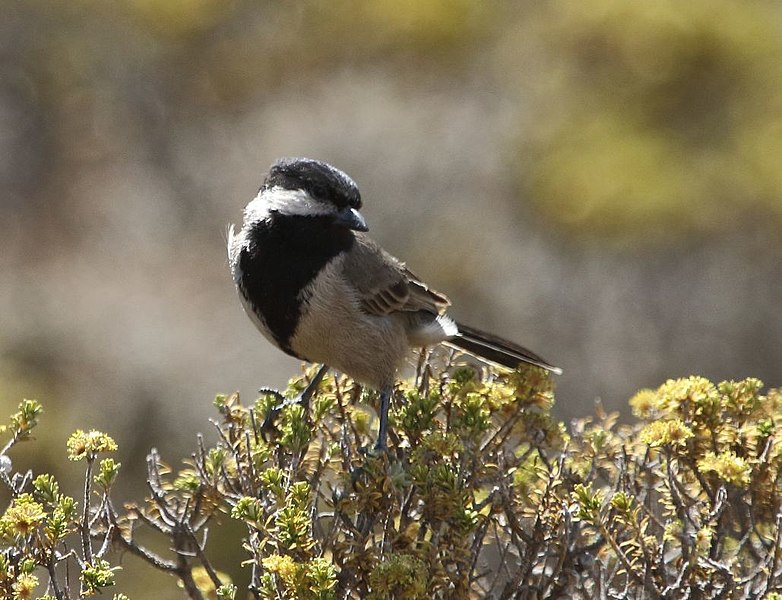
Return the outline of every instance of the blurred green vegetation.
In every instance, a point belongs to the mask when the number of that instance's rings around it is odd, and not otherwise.
[[[221,2],[214,0],[177,0],[171,3],[154,0],[127,0],[126,5],[131,18],[158,39],[184,44],[195,52],[201,67],[192,73],[196,98],[223,105],[234,105],[252,100],[288,83],[342,69],[347,65],[415,61],[417,69],[427,65],[435,69],[465,59],[480,36],[489,34],[490,17],[494,11],[487,5],[466,0],[429,0],[421,3],[415,0],[361,2],[357,0],[336,0],[326,3],[310,0],[298,2]],[[255,10],[264,18],[250,18],[243,22],[244,15]]]
[[[130,64],[166,63],[161,75],[179,107],[208,104],[234,110],[285,85],[357,65],[396,64],[402,77],[430,77],[435,73],[476,68],[498,69],[495,93],[504,93],[502,86],[522,85],[527,101],[534,94],[536,107],[527,129],[518,123],[522,147],[517,163],[523,197],[555,223],[597,235],[632,239],[719,230],[750,213],[778,221],[782,216],[782,20],[782,7],[770,0],[703,0],[642,3],[612,0],[589,2],[487,3],[458,0],[399,1],[267,2],[200,0],[125,0],[108,9],[104,3],[87,0],[57,7],[35,1],[4,8],[11,13],[38,15],[48,29],[46,37],[18,50],[28,75],[37,80],[35,100],[53,107],[62,102],[88,105],[91,94],[125,94],[106,70],[113,51],[124,52]],[[92,26],[103,19],[102,30],[77,28],[80,19]],[[62,28],[50,23],[62,18]]]
[[[718,0],[639,2],[602,0],[586,3],[559,1],[541,8],[532,27],[543,33],[551,57],[541,83],[545,114],[535,134],[534,158],[524,170],[530,199],[552,219],[571,228],[604,237],[669,239],[691,232],[713,232],[728,229],[751,213],[752,218],[770,218],[779,226],[782,213],[782,9],[777,2]]]

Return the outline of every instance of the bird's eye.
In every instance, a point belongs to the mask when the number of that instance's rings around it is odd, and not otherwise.
[[[308,191],[313,198],[324,200],[328,198],[329,194],[327,187],[319,184],[311,184]]]

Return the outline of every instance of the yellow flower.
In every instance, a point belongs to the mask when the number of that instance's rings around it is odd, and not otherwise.
[[[649,418],[658,407],[658,398],[655,391],[648,389],[642,389],[633,396],[629,401],[633,414],[638,417],[644,419]]]
[[[713,452],[707,452],[703,458],[698,461],[698,468],[701,473],[714,473],[721,479],[728,483],[743,487],[749,484],[751,476],[751,468],[745,459],[741,458],[731,451],[726,451],[718,455]]]
[[[719,404],[719,396],[716,386],[706,378],[692,376],[685,378],[668,380],[658,389],[657,394],[660,408],[671,411],[677,411],[685,404],[690,404],[692,409],[697,409],[698,412],[711,409]]]
[[[653,447],[666,446],[681,447],[685,445],[688,439],[692,438],[694,435],[691,429],[678,419],[671,420],[661,420],[655,421],[647,425],[639,434],[641,441],[648,444]]]
[[[284,556],[275,554],[263,559],[262,564],[265,569],[271,573],[277,574],[281,579],[286,587],[291,590],[295,590],[297,581],[301,568],[290,556]]]
[[[46,514],[42,505],[34,501],[30,494],[22,494],[14,500],[12,504],[6,511],[0,520],[0,529],[6,534],[12,536],[19,535],[24,536],[30,534],[46,518]]]
[[[12,584],[13,596],[14,600],[25,600],[34,598],[35,590],[39,583],[38,578],[31,574],[23,574]]]
[[[86,432],[80,429],[72,434],[67,441],[68,459],[74,461],[85,459],[83,458],[94,459],[95,455],[100,452],[113,452],[117,450],[117,445],[111,437],[104,433],[94,430]]]

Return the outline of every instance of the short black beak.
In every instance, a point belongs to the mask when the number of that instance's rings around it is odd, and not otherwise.
[[[365,220],[358,210],[353,208],[347,207],[335,215],[334,220],[335,223],[353,230],[365,232],[369,229]]]

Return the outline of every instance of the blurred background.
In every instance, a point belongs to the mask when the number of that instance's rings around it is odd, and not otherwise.
[[[251,402],[258,386],[281,386],[301,368],[268,344],[243,315],[226,263],[225,232],[257,190],[269,165],[279,156],[300,155],[325,159],[349,173],[360,184],[372,235],[454,302],[453,316],[526,344],[566,370],[558,380],[557,413],[563,420],[592,413],[596,399],[629,417],[626,401],[640,387],[655,387],[668,378],[697,373],[716,380],[757,376],[773,387],[782,385],[782,10],[773,0],[478,2],[471,0],[345,0],[281,2],[249,0],[74,0],[66,2],[0,0],[0,415],[9,415],[24,396],[39,399],[47,409],[37,442],[13,456],[17,468],[51,469],[77,484],[82,466],[63,465],[65,439],[76,427],[105,429],[119,442],[126,498],[142,499],[144,454],[155,444],[172,463],[192,450],[197,431],[208,434],[214,394],[238,390]],[[137,564],[130,557],[120,580],[132,597],[180,598],[172,580],[146,578],[139,593],[128,576]],[[238,564],[241,549],[230,548],[221,567]]]

